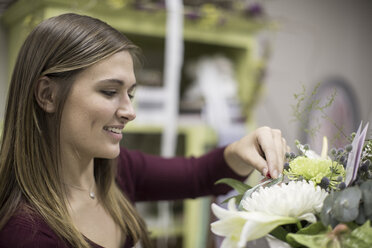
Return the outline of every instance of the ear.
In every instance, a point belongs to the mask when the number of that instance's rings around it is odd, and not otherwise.
[[[57,83],[46,76],[42,76],[38,81],[34,92],[36,100],[38,104],[42,109],[48,113],[54,113],[56,109],[56,99],[58,87],[57,89]]]

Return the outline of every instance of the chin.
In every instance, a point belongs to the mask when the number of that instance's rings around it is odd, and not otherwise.
[[[120,153],[120,149],[118,146],[116,149],[112,149],[104,151],[101,151],[99,155],[100,158],[111,159],[115,159]]]

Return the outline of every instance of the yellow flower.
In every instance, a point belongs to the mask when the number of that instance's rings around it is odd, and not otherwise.
[[[321,181],[323,177],[329,178],[331,182],[331,186],[335,185],[339,176],[345,177],[345,171],[343,166],[335,161],[329,159],[315,158],[311,158],[300,156],[293,160],[289,164],[289,170],[284,172],[288,177],[289,179],[294,180],[301,178],[313,181],[317,186]]]

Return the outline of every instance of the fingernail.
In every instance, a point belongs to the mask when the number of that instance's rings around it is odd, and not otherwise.
[[[268,169],[266,168],[264,168],[262,172],[264,177],[267,177]]]
[[[277,178],[278,176],[278,171],[276,170],[275,169],[272,173],[273,178]]]

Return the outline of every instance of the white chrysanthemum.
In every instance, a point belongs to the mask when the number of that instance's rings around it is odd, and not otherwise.
[[[320,211],[324,200],[327,195],[326,191],[317,186],[316,188],[312,182],[300,181],[295,182],[291,181],[288,185],[284,184],[266,188],[262,188],[255,192],[249,197],[242,200],[242,205],[245,210],[239,211],[235,208],[235,203],[232,198],[228,205],[228,209],[224,209],[212,203],[212,210],[219,220],[211,224],[211,229],[215,234],[226,237],[223,242],[221,248],[228,248],[245,247],[246,242],[263,237],[269,233],[278,226],[286,224],[296,223],[301,220],[306,220],[310,222],[316,222],[315,214]]]
[[[320,212],[324,200],[327,195],[326,191],[320,188],[319,186],[315,187],[313,182],[299,181],[291,181],[287,184],[275,185],[274,187],[262,188],[252,194],[250,198],[243,199],[241,203],[244,209],[249,212],[253,212],[257,211],[272,215],[277,215],[282,216],[293,217],[301,219],[305,219],[310,222],[315,222],[316,220],[314,214]]]

